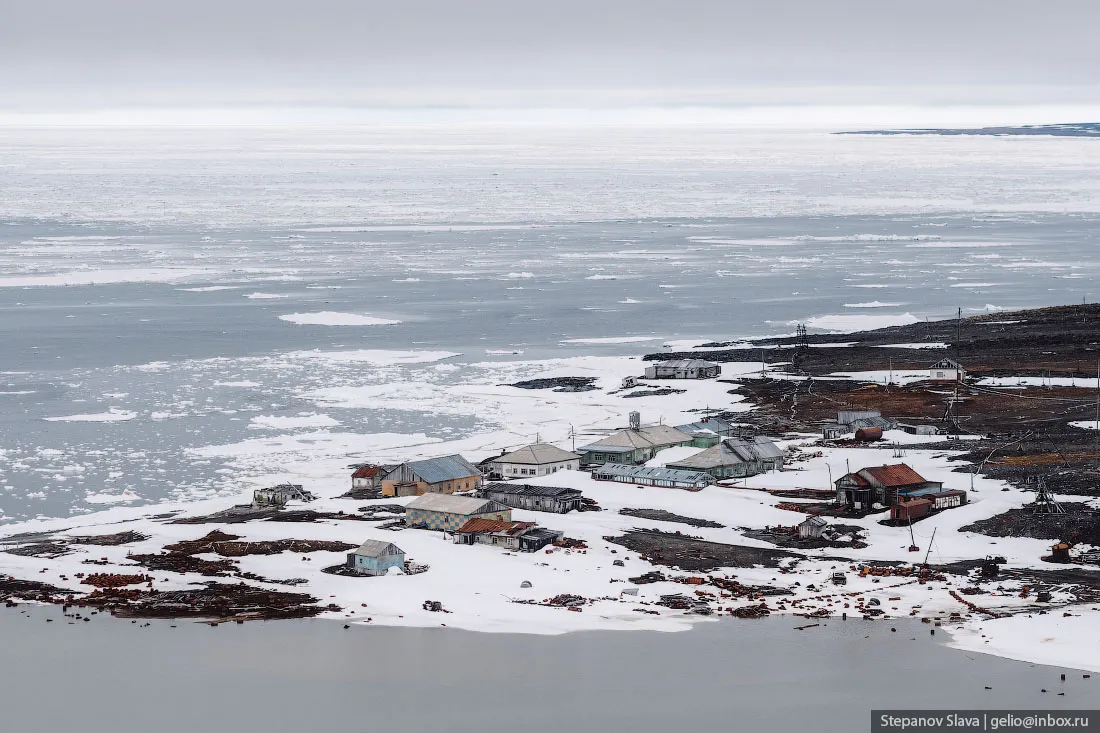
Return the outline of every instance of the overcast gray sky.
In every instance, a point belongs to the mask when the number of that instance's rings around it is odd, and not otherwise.
[[[374,99],[372,90],[387,90],[396,100],[449,103],[448,90],[525,90],[528,96],[568,89],[662,89],[674,94],[703,90],[756,88],[761,95],[776,94],[776,87],[822,96],[821,87],[890,87],[896,95],[909,88],[934,101],[938,87],[1000,88],[1009,86],[1048,89],[1053,97],[1097,101],[1093,88],[1100,86],[1100,2],[1072,0],[924,0],[915,3],[890,0],[557,0],[553,2],[497,0],[0,0],[0,104],[26,99],[186,99],[222,95],[234,99]]]

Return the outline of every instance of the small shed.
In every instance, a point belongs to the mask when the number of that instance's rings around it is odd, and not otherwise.
[[[353,489],[357,489],[372,488],[376,489],[381,488],[382,483],[382,479],[386,471],[384,467],[378,465],[366,464],[365,465],[357,466],[351,476]]]
[[[966,371],[962,365],[950,358],[944,358],[929,367],[929,378],[931,381],[944,382],[960,382],[965,379]]]
[[[897,522],[909,522],[917,520],[927,516],[932,512],[933,506],[933,501],[922,498],[918,498],[907,501],[896,503],[891,506],[891,519]]]
[[[926,436],[939,434],[939,430],[935,425],[906,423],[898,423],[897,428],[908,434]]]
[[[347,554],[347,567],[355,573],[361,575],[376,576],[386,574],[393,567],[403,568],[405,561],[405,553],[393,543],[380,540],[367,540],[355,551]]]
[[[881,428],[875,428],[869,427],[867,428],[859,428],[855,433],[855,440],[858,442],[873,442],[882,440],[883,436],[883,432]]]
[[[850,432],[849,428],[845,425],[840,423],[826,423],[822,425],[822,435],[825,440],[833,440],[841,438],[845,435]]]
[[[814,516],[806,519],[798,525],[798,535],[800,539],[818,539],[822,537],[823,532],[827,529],[828,525],[827,521],[823,518]]]

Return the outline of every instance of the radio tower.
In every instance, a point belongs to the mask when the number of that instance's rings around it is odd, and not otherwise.
[[[1034,514],[1064,514],[1065,510],[1054,498],[1050,492],[1043,477],[1038,477],[1038,490],[1035,502],[1032,506]]]

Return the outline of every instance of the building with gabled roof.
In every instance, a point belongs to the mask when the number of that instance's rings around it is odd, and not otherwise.
[[[421,495],[406,505],[405,519],[407,526],[453,532],[471,519],[482,518],[503,521],[511,521],[511,509],[495,501],[484,498],[433,493]]]
[[[504,478],[545,476],[561,470],[579,470],[581,458],[579,454],[559,448],[551,444],[535,443],[501,455],[490,462],[490,468],[492,472]]]
[[[351,476],[352,484],[352,489],[366,489],[370,488],[377,489],[381,487],[382,480],[388,469],[380,465],[366,464],[356,467]]]
[[[964,367],[956,361],[950,358],[944,358],[929,367],[929,378],[931,381],[944,382],[960,382],[964,381],[966,375],[966,371]]]
[[[253,508],[283,508],[292,500],[307,502],[315,500],[315,496],[301,485],[287,483],[276,486],[254,490],[252,504]]]
[[[929,481],[906,464],[893,464],[874,467],[867,467],[841,477],[835,481],[838,502],[860,510],[870,510],[874,505],[889,506],[897,502],[899,492],[930,488],[942,488],[942,482]]]
[[[509,483],[490,483],[482,490],[481,495],[510,507],[535,511],[566,513],[581,508],[583,496],[580,490],[566,487],[544,486]]]
[[[374,576],[387,574],[392,567],[404,568],[405,554],[395,543],[379,540],[367,540],[357,549],[347,555],[347,567],[356,574]]]
[[[715,378],[721,374],[721,366],[717,363],[699,359],[673,359],[650,364],[645,369],[645,379],[698,379]]]
[[[405,462],[392,469],[382,478],[381,487],[382,496],[413,496],[431,493],[449,494],[456,492],[475,491],[482,486],[482,473],[462,456],[458,454],[436,458]]]
[[[638,464],[650,460],[658,452],[666,448],[692,445],[693,436],[667,425],[655,425],[657,426],[630,428],[618,431],[594,443],[580,447],[578,451],[582,453],[582,465],[591,466],[607,463],[626,464]]]
[[[719,444],[688,457],[668,464],[668,468],[690,471],[705,471],[716,479],[741,478],[783,468],[784,453],[773,441],[761,436],[751,438],[729,438],[722,440]]]

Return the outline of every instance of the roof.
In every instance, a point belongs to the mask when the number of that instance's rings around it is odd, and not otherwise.
[[[402,550],[392,543],[381,540],[367,540],[353,553],[357,555],[373,557],[378,557],[387,554],[394,554],[389,552],[389,548],[393,548],[399,553],[404,554]]]
[[[947,489],[940,487],[926,487],[922,488],[906,490],[900,492],[903,496],[910,497],[931,497],[960,495],[965,495],[965,491],[957,489]]]
[[[733,423],[723,419],[714,417],[683,425],[676,426],[676,429],[689,434],[720,434],[733,428]]]
[[[381,466],[371,465],[365,465],[359,467],[353,472],[352,477],[353,479],[372,478],[385,470]]]
[[[484,488],[485,493],[504,493],[518,495],[548,497],[567,497],[580,496],[582,492],[577,489],[567,487],[545,486],[538,486],[525,484],[491,483]]]
[[[803,525],[809,525],[819,527],[827,526],[828,522],[824,519],[818,516],[813,516],[808,518],[801,523]]]
[[[892,429],[897,424],[888,418],[878,417],[866,417],[852,420],[848,425],[851,429],[857,429],[876,428],[886,430]]]
[[[578,454],[570,452],[549,444],[538,443],[525,446],[507,454],[494,458],[491,462],[502,463],[527,464],[537,465],[575,460],[579,458]]]
[[[897,507],[906,508],[927,505],[931,505],[934,503],[931,499],[918,498],[896,504],[894,505]]]
[[[904,486],[919,483],[923,483],[927,480],[906,464],[894,464],[875,467],[866,467],[857,472],[886,487]]]
[[[622,452],[630,450],[660,446],[666,446],[690,442],[693,436],[670,426],[661,425],[649,427],[644,427],[637,430],[629,429],[621,430],[587,446],[583,446],[580,450],[601,450],[607,452]]]
[[[655,365],[659,367],[681,369],[718,367],[718,363],[699,359],[677,359],[675,360],[668,360],[659,362]]]
[[[287,483],[256,490],[263,492],[270,492],[274,494],[291,496],[292,497],[305,494],[302,485],[296,485]]]
[[[679,468],[691,470],[703,470],[753,461],[769,460],[782,458],[783,453],[775,443],[764,437],[758,436],[751,439],[735,438],[725,439],[716,445],[684,459],[668,464],[670,468]]]
[[[944,358],[929,367],[932,369],[963,369],[962,365],[950,358]]]
[[[509,508],[491,500],[473,497],[458,496],[436,493],[429,493],[420,496],[407,504],[405,508],[455,514],[473,514],[494,512],[508,510]]]
[[[480,475],[480,471],[459,454],[436,458],[407,462],[407,464],[414,474],[419,477],[425,482],[431,484]]]
[[[553,540],[562,535],[562,532],[542,527],[533,527],[524,532],[522,536],[526,538]]]
[[[470,534],[475,533],[503,533],[511,535],[531,528],[535,526],[535,522],[503,521],[480,518],[474,518],[469,520],[456,530],[456,533]]]
[[[705,483],[713,483],[714,479],[710,474],[700,471],[679,470],[667,468],[640,466],[633,466],[609,463],[601,466],[594,470],[593,474],[597,476],[616,476],[688,483],[697,483],[701,481]]]

